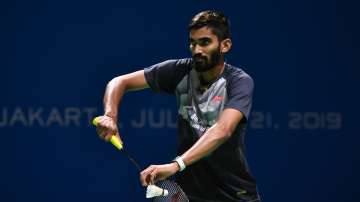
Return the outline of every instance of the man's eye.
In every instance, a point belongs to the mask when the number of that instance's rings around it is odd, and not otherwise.
[[[190,47],[195,47],[196,46],[196,42],[192,41],[191,43],[190,41]]]
[[[199,45],[202,46],[206,46],[210,44],[210,40],[203,40],[201,41],[200,41]]]

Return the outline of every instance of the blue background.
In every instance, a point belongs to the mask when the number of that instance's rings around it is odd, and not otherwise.
[[[232,25],[233,47],[226,60],[233,65],[241,65],[255,80],[253,111],[246,138],[248,160],[257,182],[263,201],[320,202],[359,201],[358,181],[360,168],[358,123],[356,116],[359,112],[359,16],[356,4],[350,1],[319,0],[289,1],[272,0],[236,1],[25,1],[18,1],[2,2],[0,8],[1,97],[0,104],[1,163],[0,170],[0,201],[115,201],[134,202],[145,201],[144,191],[139,183],[138,174],[132,164],[110,145],[100,140],[89,122],[87,108],[98,110],[91,115],[102,114],[102,98],[106,83],[113,77],[140,69],[167,59],[189,57],[187,24],[193,15],[205,9],[219,9],[229,17]],[[146,90],[125,94],[120,111],[121,133],[126,147],[144,167],[150,164],[167,162],[175,156],[176,140],[176,130],[170,122],[174,122],[176,115],[175,97]],[[78,115],[77,122],[65,122],[67,109]],[[144,113],[147,120],[143,127],[136,127],[133,122],[139,119]],[[31,123],[31,111],[38,111],[41,121],[36,120]]]

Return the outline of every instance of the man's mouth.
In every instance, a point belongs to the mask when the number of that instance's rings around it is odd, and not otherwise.
[[[197,62],[202,62],[206,61],[207,58],[204,56],[194,56],[193,59]]]

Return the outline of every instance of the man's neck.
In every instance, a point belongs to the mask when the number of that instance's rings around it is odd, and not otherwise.
[[[225,65],[224,61],[221,61],[220,63],[213,68],[207,71],[199,73],[199,77],[201,85],[211,84],[212,83],[220,76],[224,69]]]

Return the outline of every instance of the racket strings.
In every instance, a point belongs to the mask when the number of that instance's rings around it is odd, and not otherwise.
[[[174,182],[169,180],[164,180],[156,183],[156,185],[164,189],[168,190],[169,193],[168,196],[163,196],[155,197],[153,200],[153,202],[189,202],[189,200],[186,195],[177,183]]]
[[[156,183],[154,184],[157,186],[168,191],[168,195],[166,196],[158,196],[153,198],[153,202],[189,202],[189,200],[184,192],[177,183],[174,182],[170,180],[164,180]],[[122,152],[132,163],[137,169],[140,173],[142,170],[138,162],[137,162],[123,147]]]

